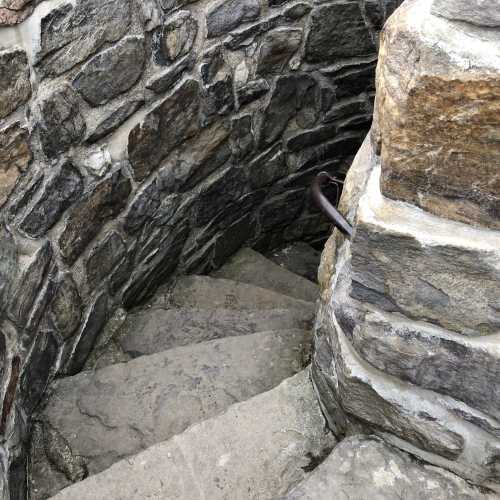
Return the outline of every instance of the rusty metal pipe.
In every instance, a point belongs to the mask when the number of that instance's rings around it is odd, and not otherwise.
[[[322,191],[322,187],[325,183],[330,182],[338,183],[342,181],[336,179],[326,172],[320,172],[315,178],[312,184],[312,193],[314,201],[320,210],[329,218],[336,228],[349,238],[352,238],[353,228],[349,223],[338,211],[331,203]]]

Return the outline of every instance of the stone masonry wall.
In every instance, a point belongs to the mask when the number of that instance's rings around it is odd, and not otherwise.
[[[117,309],[133,307],[175,272],[203,272],[217,266],[244,243],[264,250],[285,240],[318,238],[328,229],[323,218],[311,208],[307,188],[314,174],[321,169],[345,171],[371,123],[378,32],[398,0],[297,1],[293,0],[0,0],[0,437],[0,461],[3,498],[13,498],[24,498],[26,441],[29,431],[29,419],[51,377],[81,371],[102,329]]]
[[[322,298],[316,331],[313,378],[331,427],[341,436],[357,431],[372,433],[425,461],[449,470],[478,485],[500,492],[500,119],[500,25],[497,2],[477,0],[408,0],[386,24],[381,39],[374,124],[348,174],[339,208],[354,226],[351,240],[335,233],[327,244],[321,267]]]

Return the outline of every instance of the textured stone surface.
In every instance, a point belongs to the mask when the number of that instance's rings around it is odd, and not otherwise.
[[[59,238],[59,244],[62,255],[69,262],[73,263],[90,242],[99,232],[103,224],[118,214],[126,205],[131,189],[130,179],[120,171],[116,171],[94,187],[92,191],[74,205],[65,222],[64,228]],[[92,220],[92,224],[87,223]]]
[[[80,109],[80,103],[75,92],[69,84],[62,84],[50,90],[45,96],[38,98],[38,104],[40,116],[40,120],[38,124],[40,137],[45,154],[52,158],[66,151],[73,145],[78,143],[83,139],[86,129],[86,123]]]
[[[385,196],[415,204],[437,215],[455,220],[496,229],[500,229],[500,144],[498,140],[500,97],[500,57],[498,51],[498,35],[466,24],[453,24],[443,18],[430,14],[431,0],[410,2],[393,17],[386,28],[382,39],[380,68],[377,82],[376,123],[374,138],[381,150],[382,164],[382,191]],[[466,60],[474,62],[464,66]]]
[[[35,305],[35,302],[44,284],[45,279],[49,271],[49,267],[52,261],[53,255],[51,244],[47,242],[33,255],[25,271],[19,275],[16,281],[8,309],[8,314],[10,318],[15,324],[21,328],[25,327],[30,319],[30,315]]]
[[[352,255],[353,297],[379,306],[388,311],[400,312],[410,317],[428,321],[450,330],[470,336],[477,336],[498,333],[500,329],[500,319],[498,307],[500,275],[500,238],[497,233],[473,228],[464,224],[450,222],[382,198],[378,186],[380,171],[378,166],[372,173],[366,191],[360,201],[356,221],[356,233],[353,239]]]
[[[53,389],[53,394],[41,417],[65,439],[71,449],[72,456],[83,456],[90,474],[98,473],[121,459],[181,433],[192,424],[219,414],[232,404],[244,400],[278,385],[282,380],[295,374],[302,369],[302,350],[308,339],[308,333],[298,329],[279,332],[268,332],[207,342],[194,346],[184,347],[91,372],[87,372],[58,382]],[[55,483],[51,493],[56,493],[58,489]]]
[[[0,50],[0,67],[2,67],[2,71],[0,75],[0,119],[4,118],[14,111],[17,107],[25,103],[31,97],[30,69],[28,65],[27,54],[22,50],[18,49]]]
[[[151,448],[145,452],[127,461],[123,461],[101,474],[61,492],[55,499],[73,499],[84,500],[102,497],[138,499],[153,496],[169,499],[188,498],[195,500],[206,498],[218,498],[226,500],[237,498],[268,500],[279,497],[305,476],[305,471],[313,461],[327,453],[335,443],[334,439],[324,431],[324,422],[309,381],[306,370],[272,390],[243,403],[232,406],[226,413],[198,424],[179,436]]]
[[[21,230],[32,237],[38,237],[42,236],[52,227],[57,223],[63,213],[81,194],[83,190],[83,184],[81,176],[71,163],[65,163],[60,168],[48,175],[48,179],[41,188],[39,192],[38,198],[34,205],[30,207],[20,225]]]
[[[439,469],[421,464],[406,454],[372,437],[353,436],[344,440],[336,446],[328,458],[299,485],[282,500],[331,500],[336,492],[342,492],[343,498],[355,500],[420,500],[424,498],[431,498],[437,500],[447,500],[453,498],[492,500],[497,497],[492,493],[486,493],[472,487],[463,479]]]
[[[0,224],[0,236],[2,243],[0,247],[0,313],[3,313],[8,300],[10,300],[10,290],[18,269],[17,248],[16,244],[11,232],[6,228],[4,224]]]
[[[250,249],[242,249],[236,254],[221,268],[211,275],[215,277],[228,279],[257,286],[299,299],[308,301],[315,302],[318,297],[319,293],[317,286],[291,272],[276,265],[258,253]]]
[[[256,74],[261,76],[265,76],[282,73],[292,57],[298,49],[302,40],[302,29],[292,29],[282,28],[271,31],[264,37],[260,47],[257,65]]]
[[[338,3],[318,6],[312,13],[311,19],[312,25],[306,43],[305,57],[308,62],[334,61],[340,59],[366,55],[374,52],[376,47],[368,26],[363,18],[359,1],[346,0]]]
[[[32,159],[32,154],[29,143],[29,133],[27,129],[21,126],[19,122],[13,124],[0,130],[0,207],[7,200],[19,177],[22,173],[26,171]]]
[[[198,117],[199,105],[199,84],[194,80],[186,80],[168,97],[148,114],[143,123],[136,126],[130,133],[128,148],[129,157],[137,180],[143,180],[173,148],[195,134],[199,129]]]
[[[151,305],[170,304],[179,307],[188,307],[206,309],[224,308],[238,310],[253,310],[260,309],[265,310],[281,308],[287,309],[292,308],[310,313],[315,307],[313,303],[300,300],[252,285],[225,279],[219,279],[202,276],[187,276],[179,279],[172,290],[166,289],[160,293],[151,301]]]
[[[97,55],[84,65],[73,81],[73,85],[91,106],[98,106],[104,104],[132,87],[140,77],[144,69],[145,57],[144,38],[128,36],[122,39],[119,43]]]
[[[65,273],[60,276],[54,298],[51,303],[50,316],[51,322],[58,333],[65,339],[69,338],[79,326],[82,314],[82,301],[79,294],[78,289],[70,273]]]
[[[318,281],[318,270],[321,258],[321,252],[317,250],[308,244],[303,242],[296,242],[279,249],[274,250],[266,255],[268,259],[286,269],[315,283]]]
[[[163,26],[155,32],[153,43],[156,60],[159,64],[170,64],[179,58],[188,54],[191,50],[195,41],[198,31],[198,23],[189,11],[179,11],[167,20]]]
[[[36,57],[39,72],[44,76],[58,76],[86,59],[107,43],[119,40],[127,31],[131,17],[131,6],[129,1],[107,0],[92,0],[88,1],[78,0],[74,6],[70,3],[63,3],[50,10],[41,20],[40,47]]]
[[[218,0],[208,11],[207,16],[207,29],[209,38],[222,35],[230,31],[238,26],[242,23],[256,19],[260,13],[260,4],[258,0],[228,0],[222,1]]]
[[[481,26],[496,27],[500,26],[500,10],[498,7],[498,3],[494,0],[434,0],[432,7],[432,12],[452,20],[464,21]]]
[[[310,329],[314,318],[312,314],[307,315],[302,312],[291,309],[250,310],[244,311],[219,308],[215,309],[173,308],[169,309],[154,307],[138,311],[128,315],[119,333],[117,344],[128,355],[133,357],[160,352],[169,349],[221,338],[246,335],[271,330]]]

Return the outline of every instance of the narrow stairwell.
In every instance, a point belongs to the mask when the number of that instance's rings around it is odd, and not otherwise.
[[[59,499],[211,499],[271,499],[284,495],[300,482],[332,449],[335,439],[327,430],[310,382],[307,366],[310,354],[311,332],[318,289],[314,283],[249,249],[243,249],[212,276],[183,276],[172,286],[163,288],[144,306],[128,314],[125,322],[97,361],[97,368],[55,381],[34,426],[31,460],[31,496],[32,500]],[[317,255],[311,247],[301,248],[288,263],[300,262],[300,274],[305,274]]]

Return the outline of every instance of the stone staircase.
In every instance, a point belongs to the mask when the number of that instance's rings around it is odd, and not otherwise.
[[[298,483],[333,447],[335,439],[327,430],[305,368],[310,358],[311,332],[318,292],[317,285],[251,250],[245,248],[211,276],[188,276],[179,278],[174,285],[161,289],[145,306],[129,313],[121,327],[95,361],[95,368],[55,381],[34,426],[31,459],[31,499],[36,500],[51,498],[157,498],[277,498]],[[302,249],[302,274],[309,272],[303,264],[318,256],[311,247]]]
[[[30,500],[180,500],[367,500],[408,500],[435,499],[494,500],[497,496],[476,488],[447,471],[427,466],[373,436],[353,435],[339,442],[327,428],[308,370],[317,286],[302,276],[311,276],[311,265],[318,266],[317,256],[311,248],[300,246],[286,253],[275,253],[270,260],[249,249],[241,250],[223,267],[211,276],[186,276],[159,291],[144,307],[130,312],[112,338],[90,364],[95,368],[55,381],[35,422],[31,450],[30,477]]]

